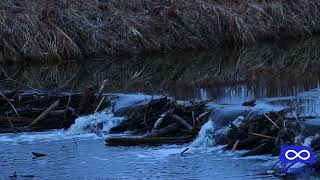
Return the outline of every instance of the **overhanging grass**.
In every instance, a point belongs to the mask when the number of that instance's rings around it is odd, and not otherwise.
[[[179,0],[172,1],[138,0],[112,0],[106,1],[84,0],[2,0],[0,4],[0,61],[40,60],[59,61],[67,59],[79,59],[98,56],[133,55],[145,52],[163,52],[193,49],[203,49],[226,44],[234,46],[241,44],[250,44],[258,41],[291,37],[296,38],[313,34],[318,32],[320,27],[320,1],[314,0],[297,0],[283,1],[269,0],[265,1],[255,0]]]

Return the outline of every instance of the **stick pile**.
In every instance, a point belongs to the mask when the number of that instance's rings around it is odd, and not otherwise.
[[[51,91],[26,91],[22,92],[6,91],[0,91],[0,103],[2,104],[0,107],[0,133],[18,132],[27,131],[41,131],[49,129],[67,128],[71,126],[76,118],[82,115],[93,113],[94,110],[100,110],[109,105],[107,101],[101,101],[96,108],[95,95],[91,88],[86,88],[84,93],[67,93]]]
[[[148,104],[135,107],[126,110],[126,120],[117,126],[111,129],[109,133],[121,133],[129,131],[131,135],[136,135],[129,137],[111,137],[106,139],[106,143],[109,145],[121,145],[125,146],[134,145],[152,145],[168,143],[184,143],[192,141],[196,136],[201,127],[208,119],[211,113],[205,109],[208,101],[196,102],[192,102],[189,104],[181,104],[166,97],[158,99],[152,100]]]
[[[281,146],[286,145],[291,145],[295,143],[295,137],[300,134],[302,128],[300,123],[298,119],[295,120],[286,118],[285,115],[290,110],[286,109],[284,110],[260,114],[256,115],[247,117],[244,122],[237,127],[232,122],[230,125],[231,130],[223,137],[219,139],[218,144],[227,144],[226,149],[229,150],[251,150],[241,156],[247,156],[265,154],[269,154],[278,155],[280,151]]]

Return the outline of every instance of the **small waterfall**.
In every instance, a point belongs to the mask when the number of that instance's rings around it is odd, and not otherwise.
[[[108,132],[113,127],[119,124],[123,121],[123,117],[114,117],[114,115],[111,110],[112,109],[106,109],[106,110],[85,116],[80,117],[76,119],[74,124],[68,129],[67,133],[70,134],[77,134],[92,133],[101,134],[101,131]]]
[[[196,147],[206,147],[213,146],[214,144],[214,135],[215,127],[212,121],[210,119],[207,123],[202,126],[200,131],[196,139],[192,142],[191,146]]]
[[[245,107],[239,106],[232,106],[227,108],[221,109],[216,111],[212,117],[210,117],[209,121],[201,127],[201,129],[196,139],[193,141],[192,146],[195,147],[209,147],[215,145],[216,140],[217,141],[229,131],[231,129],[227,126],[232,122],[234,125],[238,126],[241,124],[244,118],[243,115],[247,112]]]

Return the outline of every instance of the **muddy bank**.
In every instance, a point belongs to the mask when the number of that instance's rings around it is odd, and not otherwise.
[[[0,27],[2,35],[0,39],[1,51],[0,61],[19,61],[23,60],[56,62],[73,59],[81,59],[89,57],[124,55],[133,55],[141,53],[160,52],[194,49],[207,49],[214,46],[230,44],[234,46],[240,44],[248,44],[258,41],[291,37],[297,38],[314,34],[319,31],[319,10],[320,5],[318,1],[258,1],[254,0],[238,1],[195,1],[191,0],[177,1],[133,1],[114,0],[108,1],[90,1],[86,0],[76,1],[49,0],[45,1],[34,0],[30,1],[14,0],[0,2],[0,8],[1,20]]]

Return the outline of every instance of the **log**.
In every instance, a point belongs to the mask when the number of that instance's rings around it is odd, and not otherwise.
[[[158,130],[163,121],[165,117],[166,117],[174,112],[174,110],[175,109],[171,108],[170,109],[161,115],[156,121],[153,127],[152,131],[156,130],[157,128]]]
[[[177,122],[185,127],[190,131],[192,131],[194,128],[185,120],[179,116],[175,114],[170,115],[173,116],[171,117],[177,121]]]
[[[112,137],[105,139],[106,145],[113,146],[129,146],[148,145],[152,145],[171,144],[180,144],[187,143],[193,140],[194,138],[194,136],[174,137],[134,137],[130,136],[132,137]]]
[[[180,127],[181,126],[177,123],[173,123],[173,124],[167,126],[159,130],[152,132],[151,133],[147,135],[147,137],[162,136],[174,131],[177,131]]]
[[[32,127],[34,125],[38,122],[45,118],[50,112],[59,106],[60,100],[56,100],[51,106],[44,111],[32,122],[28,125],[28,127]]]
[[[66,110],[54,110],[56,111],[52,111],[48,114],[51,116],[61,116],[65,114],[66,112]]]

